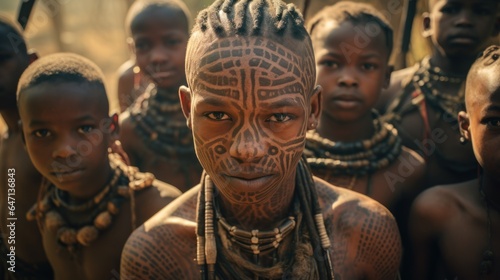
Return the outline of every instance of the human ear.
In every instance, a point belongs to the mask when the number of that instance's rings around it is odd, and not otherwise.
[[[460,111],[458,114],[458,119],[460,132],[461,136],[465,138],[466,140],[470,140],[470,133],[469,129],[470,125],[470,120],[468,114],[464,111]]]
[[[186,119],[187,125],[190,128],[192,128],[191,123],[191,93],[190,88],[189,88],[185,86],[180,86],[179,91],[179,95],[181,106],[182,111]]]
[[[422,34],[425,39],[431,35],[431,24],[430,13],[426,12],[422,14],[422,18],[423,30]]]
[[[39,58],[39,56],[36,50],[32,49],[31,48],[28,52],[29,62],[29,64],[33,63],[35,61]]]
[[[308,130],[314,129],[318,126],[320,114],[321,114],[322,94],[322,87],[318,84],[313,90],[313,92],[310,98],[310,112],[308,120],[308,127],[307,125]]]
[[[385,75],[384,80],[383,88],[386,89],[389,87],[391,79],[391,75],[394,70],[394,66],[392,65],[388,65]]]
[[[132,37],[127,37],[126,42],[128,46],[130,52],[134,54],[135,54],[135,45],[134,41]]]
[[[119,117],[117,113],[116,113],[111,116],[110,115],[111,122],[109,128],[110,133],[111,137],[111,141],[113,142],[119,139]]]

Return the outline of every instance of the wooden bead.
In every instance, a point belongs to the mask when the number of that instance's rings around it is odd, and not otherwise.
[[[97,216],[94,220],[94,226],[98,229],[102,230],[108,228],[111,224],[112,220],[112,216],[110,212],[106,211],[104,211],[97,215]]]
[[[96,227],[92,226],[85,226],[78,230],[76,237],[79,243],[83,245],[84,246],[89,246],[92,242],[96,240],[99,234],[98,230]]]

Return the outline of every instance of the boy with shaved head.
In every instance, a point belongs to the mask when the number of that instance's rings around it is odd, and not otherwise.
[[[122,278],[127,279],[334,279],[395,279],[401,255],[401,244],[398,230],[393,217],[386,208],[370,198],[348,190],[335,187],[312,176],[303,154],[307,130],[317,127],[320,110],[321,87],[315,85],[315,66],[312,45],[301,16],[294,6],[271,0],[244,1],[217,1],[200,13],[188,44],[186,66],[188,87],[182,87],[179,93],[184,114],[193,133],[197,155],[205,171],[200,184],[184,194],[134,232],[127,242],[122,255]]]
[[[491,45],[477,60],[470,69],[466,82],[466,90],[465,97],[466,111],[461,111],[458,116],[462,136],[472,144],[475,156],[480,166],[478,177],[472,180],[456,184],[437,186],[429,189],[421,194],[413,204],[410,227],[414,250],[413,259],[413,279],[500,279],[500,241],[498,233],[500,229],[500,163],[499,149],[500,143],[500,47]]]

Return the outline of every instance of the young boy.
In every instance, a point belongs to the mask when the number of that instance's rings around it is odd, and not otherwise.
[[[356,2],[342,1],[321,10],[309,21],[309,29],[316,58],[317,82],[323,88],[322,101],[322,110],[318,127],[307,133],[306,152],[313,174],[335,185],[351,189],[369,196],[386,206],[393,213],[401,214],[398,208],[404,205],[400,204],[419,188],[425,167],[423,160],[418,154],[401,145],[401,140],[394,128],[380,119],[373,109],[382,89],[388,86],[392,67],[387,64],[392,48],[393,32],[385,18],[372,5]],[[367,42],[361,45],[358,40],[363,35]]]
[[[3,131],[0,143],[0,189],[1,193],[0,212],[1,236],[0,241],[1,279],[53,279],[53,273],[44,252],[41,237],[35,224],[26,220],[25,214],[36,201],[39,186],[41,181],[41,177],[32,164],[22,142],[21,131],[18,123],[20,118],[16,103],[16,91],[19,78],[30,62],[36,58],[36,54],[28,54],[27,47],[22,32],[22,28],[16,23],[4,16],[0,16],[0,113],[7,126],[7,130]]]
[[[317,124],[321,106],[320,101],[321,87],[315,85],[315,70],[313,49],[302,18],[293,5],[277,1],[237,1],[229,0],[216,2],[200,13],[187,47],[186,75],[189,87],[182,87],[179,92],[184,113],[193,132],[197,154],[206,173],[201,184],[185,193],[170,206],[163,209],[130,237],[122,255],[122,278],[127,279],[218,279],[334,279],[395,279],[402,251],[399,234],[394,218],[384,206],[365,196],[342,188],[337,188],[318,178],[313,178],[303,156],[306,132]]]
[[[138,172],[136,168],[126,165],[117,154],[108,152],[118,133],[118,115],[108,116],[109,106],[101,72],[95,64],[78,55],[62,53],[47,56],[30,65],[21,77],[18,89],[18,104],[27,151],[33,164],[46,180],[40,192],[41,199],[35,206],[29,217],[38,221],[46,254],[54,270],[56,279],[110,279],[119,275],[121,249],[131,231],[180,194],[176,188],[156,180],[152,174]]]
[[[190,15],[184,3],[178,0],[140,0],[135,2],[130,9],[127,19],[135,53],[136,63],[142,73],[148,77],[153,83],[141,97],[126,111],[121,116],[122,121],[120,137],[124,150],[128,153],[132,165],[137,166],[141,170],[151,172],[160,179],[177,187],[184,192],[190,188],[200,180],[202,169],[196,157],[194,149],[192,135],[184,120],[178,97],[179,86],[186,84],[184,69],[185,50],[189,34]]]
[[[460,182],[476,177],[477,163],[473,155],[471,145],[460,140],[456,115],[464,107],[463,94],[463,81],[478,52],[482,50],[490,38],[498,34],[498,19],[497,12],[500,2],[496,0],[428,0],[430,12],[423,15],[424,35],[430,38],[432,45],[432,53],[415,66],[393,73],[390,87],[383,95],[379,106],[396,127],[403,140],[403,144],[423,155],[427,163],[426,178],[423,187]]]
[[[464,138],[472,143],[475,156],[479,163],[480,169],[478,178],[467,182],[433,187],[422,193],[416,200],[412,208],[412,214],[410,222],[414,251],[414,260],[413,279],[500,279],[500,239],[498,233],[500,229],[500,157],[499,151],[500,139],[500,47],[491,45],[472,66],[467,77],[465,98],[466,112],[462,111],[458,116],[461,132]]]

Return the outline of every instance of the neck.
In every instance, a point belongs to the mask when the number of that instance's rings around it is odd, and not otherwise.
[[[215,197],[217,201],[221,215],[230,225],[249,231],[256,229],[261,230],[271,230],[280,225],[280,223],[290,215],[295,191],[295,174],[292,180],[283,183],[279,189],[275,191],[272,195],[255,203],[251,203],[240,201],[237,202],[233,199],[229,199],[221,195]]]
[[[434,50],[430,58],[430,62],[432,66],[436,66],[440,68],[444,73],[458,75],[463,75],[465,76],[468,72],[471,66],[475,60],[475,56],[463,56],[455,57],[447,56],[436,50]]]
[[[5,109],[0,111],[0,114],[5,122],[8,129],[9,133],[16,133],[20,132],[19,122],[20,118],[18,109],[16,108],[12,108],[10,109]]]
[[[375,131],[374,130],[373,119],[372,115],[369,113],[356,120],[351,122],[340,122],[333,119],[323,114],[319,123],[320,123],[317,129],[318,134],[322,137],[328,139],[332,141],[349,142],[353,142],[361,140],[368,139],[372,137]]]

